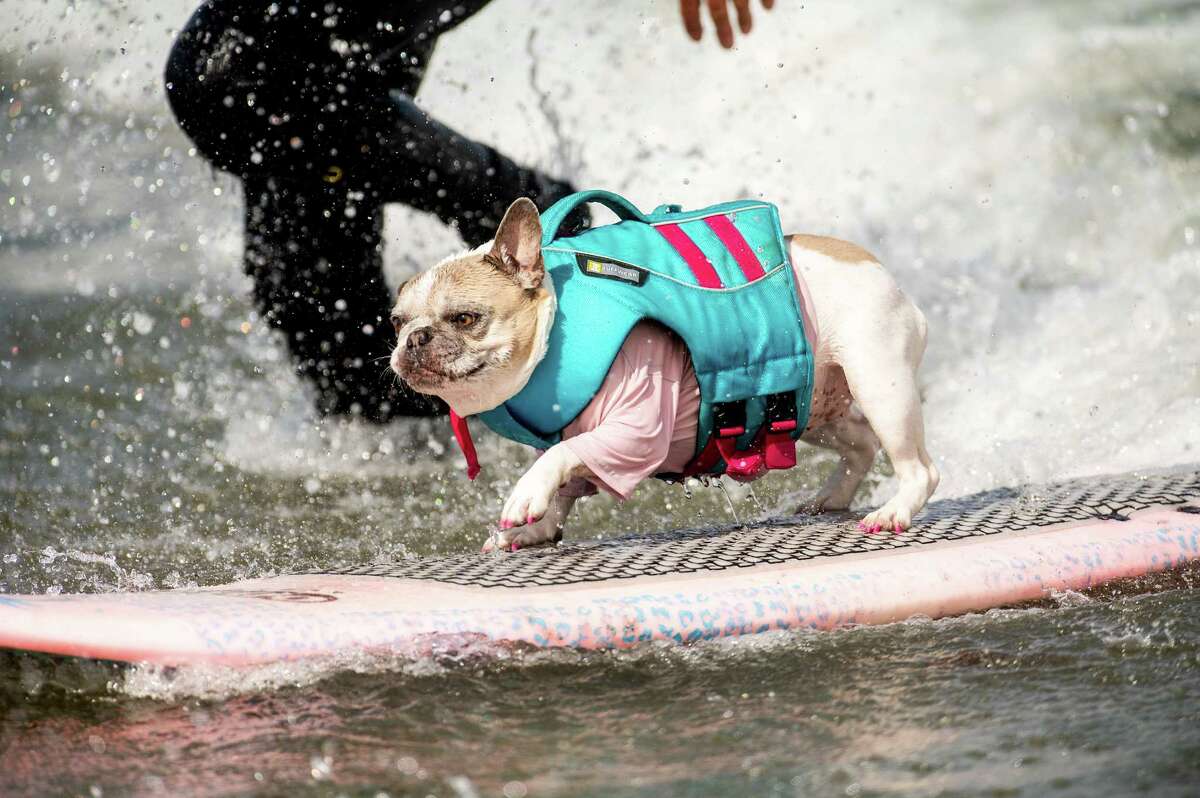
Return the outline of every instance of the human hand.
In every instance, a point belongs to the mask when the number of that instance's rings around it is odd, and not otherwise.
[[[718,40],[723,48],[730,49],[734,43],[734,36],[728,10],[729,0],[705,0],[716,29]],[[685,28],[689,36],[695,41],[700,41],[702,36],[701,9],[701,0],[681,0],[681,12]],[[752,21],[750,9],[751,0],[731,0],[736,9],[738,24],[742,34],[749,34],[752,28]],[[763,7],[768,10],[774,7],[775,0],[762,0]]]

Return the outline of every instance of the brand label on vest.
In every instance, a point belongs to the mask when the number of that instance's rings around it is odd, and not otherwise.
[[[643,284],[646,274],[644,270],[634,266],[602,258],[597,256],[577,253],[577,261],[580,269],[585,275],[616,280],[638,286]]]

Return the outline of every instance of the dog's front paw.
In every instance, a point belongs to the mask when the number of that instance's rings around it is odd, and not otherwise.
[[[562,442],[548,449],[518,481],[505,503],[501,513],[499,525],[503,531],[535,522],[545,516],[558,490],[581,464],[577,456]]]
[[[555,475],[547,473],[536,464],[519,480],[506,501],[501,513],[499,524],[502,531],[534,523],[544,517],[559,487],[559,481]]]
[[[495,530],[482,547],[482,553],[488,553],[503,551],[516,551],[534,546],[555,542],[561,538],[561,528],[553,514],[549,514],[540,519],[517,528],[499,529]]]
[[[518,481],[505,503],[501,513],[498,530],[484,546],[483,551],[514,550],[560,539],[562,526],[575,500],[569,497],[558,496],[558,490],[582,465],[577,456],[564,444],[560,443],[548,449]]]

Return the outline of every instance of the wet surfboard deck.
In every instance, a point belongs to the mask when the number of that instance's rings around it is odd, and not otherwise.
[[[1057,591],[1088,589],[1115,580],[1167,571],[1200,561],[1200,466],[1170,471],[1071,481],[1045,487],[1002,489],[930,504],[907,533],[863,534],[851,518],[791,517],[725,528],[685,530],[527,550],[513,554],[443,556],[257,579],[199,589],[79,595],[0,595],[0,648],[127,662],[242,666],[336,655],[351,651],[422,652],[444,641],[477,639],[542,647],[622,648],[653,640],[689,641],[800,628],[823,630],[861,624],[882,624],[920,615],[936,618],[1045,598]]]

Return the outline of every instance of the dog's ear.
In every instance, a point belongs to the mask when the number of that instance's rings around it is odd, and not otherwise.
[[[545,275],[541,247],[542,228],[537,207],[530,199],[522,197],[511,204],[498,228],[490,255],[498,264],[500,269],[510,276],[525,290],[537,289],[542,283]]]

